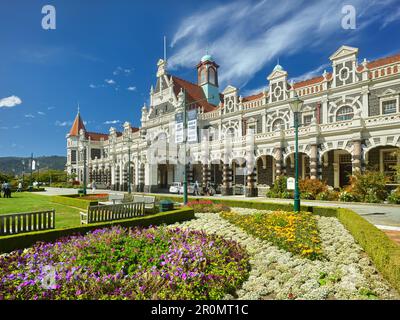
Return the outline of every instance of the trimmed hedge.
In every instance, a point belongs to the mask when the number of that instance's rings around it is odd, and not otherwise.
[[[62,237],[70,236],[74,234],[83,234],[96,229],[111,227],[117,225],[124,227],[132,227],[139,226],[146,227],[152,225],[157,225],[165,223],[170,224],[181,221],[189,220],[194,218],[194,211],[188,208],[182,209],[174,210],[141,217],[137,217],[129,219],[112,221],[108,222],[85,225],[77,227],[64,228],[20,234],[0,237],[0,253],[8,252],[19,249],[23,249],[28,247],[39,241],[48,242],[54,241]]]
[[[73,197],[67,196],[51,196],[51,201],[57,203],[66,205],[80,208],[86,210],[89,206],[98,205],[98,201],[92,200],[81,199]]]
[[[377,268],[381,273],[396,290],[400,293],[400,246],[388,238],[386,234],[377,228],[362,217],[351,210],[347,209],[337,208],[337,216],[340,221],[352,235],[369,256]]]

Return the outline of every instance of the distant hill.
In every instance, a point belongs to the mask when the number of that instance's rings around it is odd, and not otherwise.
[[[25,162],[25,172],[30,172],[29,161],[30,163],[30,157],[26,158],[22,157],[0,157],[0,172],[11,174],[21,174],[23,170],[23,166],[22,161],[23,159]],[[42,156],[40,157],[34,157],[34,160],[39,163],[39,167],[40,171],[45,170],[51,169],[58,170],[65,170],[65,165],[67,160],[65,156]]]

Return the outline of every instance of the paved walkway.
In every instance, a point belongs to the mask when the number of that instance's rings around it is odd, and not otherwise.
[[[400,205],[372,204],[347,203],[339,202],[317,201],[303,200],[302,204],[306,205],[347,208],[351,209],[379,228],[384,229],[389,227],[389,231],[399,231],[400,225]],[[254,201],[268,202],[285,203],[292,203],[293,200],[287,199],[268,199],[264,197],[250,198],[246,198],[243,196],[227,196],[215,195],[214,198],[225,199],[237,199],[235,200],[244,199]],[[77,194],[77,189],[65,188],[54,188],[46,187],[46,192],[38,192],[38,194],[50,195],[73,194]],[[88,189],[88,194],[95,193],[124,193],[119,191],[101,190],[97,190],[94,192],[90,189]],[[194,198],[205,198],[207,197],[197,196]],[[170,194],[162,194],[165,195],[172,195]]]

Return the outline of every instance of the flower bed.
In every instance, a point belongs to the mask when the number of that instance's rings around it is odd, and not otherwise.
[[[205,213],[205,212],[212,213],[226,212],[230,211],[230,207],[227,206],[223,204],[214,203],[210,200],[196,200],[192,201],[190,201],[186,204],[193,209],[196,214],[200,212]]]
[[[23,251],[15,251],[0,258],[0,299],[211,299],[218,299],[235,290],[248,276],[248,254],[236,242],[225,240],[215,235],[206,235],[205,232],[152,227],[124,229],[119,226],[109,229],[100,229],[86,235],[64,238],[54,243],[39,243],[32,247]],[[55,273],[51,277],[49,271]]]
[[[221,216],[236,225],[242,228],[249,233],[255,236],[272,243],[285,250],[313,260],[322,256],[321,243],[317,226],[317,220],[311,213],[305,212],[296,213],[290,212],[278,211],[270,213],[260,212],[249,214],[228,213],[224,212]]]
[[[200,230],[206,230],[208,234],[215,234],[236,241],[249,251],[251,269],[248,278],[236,292],[234,296],[228,294],[223,298],[228,299],[236,298],[241,299],[313,299],[399,299],[399,296],[381,275],[377,271],[369,258],[337,218],[331,217],[316,217],[321,240],[324,258],[312,260],[303,258],[281,249],[269,242],[248,234],[242,229],[216,214],[208,213],[196,213],[197,219],[177,223],[169,227],[174,228],[178,227]],[[255,211],[250,209],[234,208],[232,210],[241,214],[247,214]]]
[[[104,194],[91,194],[84,196],[82,196],[78,199],[91,200],[108,201],[108,199],[109,195],[106,193]]]

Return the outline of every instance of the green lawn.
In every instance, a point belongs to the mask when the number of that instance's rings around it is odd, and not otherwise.
[[[56,228],[76,226],[80,224],[79,212],[83,210],[81,209],[51,202],[51,197],[27,192],[21,193],[13,193],[11,198],[0,198],[0,214],[11,213],[17,213],[47,210],[55,209],[56,219]]]

